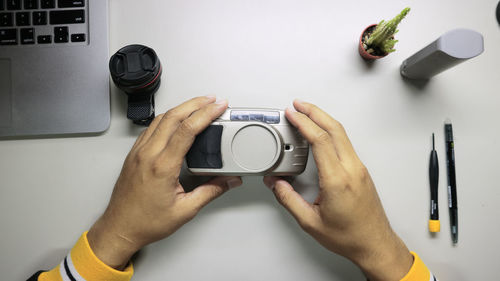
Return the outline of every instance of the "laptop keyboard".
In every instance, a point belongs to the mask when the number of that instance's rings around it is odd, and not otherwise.
[[[45,45],[78,45],[87,44],[88,40],[88,0],[0,0],[0,46]]]

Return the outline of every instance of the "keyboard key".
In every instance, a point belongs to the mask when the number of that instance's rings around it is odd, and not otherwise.
[[[68,27],[55,27],[54,30],[54,42],[57,43],[68,43],[69,39],[69,31]]]
[[[30,13],[28,12],[20,12],[16,13],[16,25],[19,26],[29,26],[30,24]]]
[[[7,2],[7,9],[10,10],[20,10],[21,8],[21,0],[6,0]]]
[[[0,45],[17,45],[17,30],[15,29],[0,29]]]
[[[41,5],[42,9],[51,9],[55,8],[55,0],[41,0]]]
[[[85,38],[86,38],[85,34],[72,34],[71,37],[71,42],[85,42]]]
[[[52,36],[50,35],[40,35],[42,36],[38,36],[37,39],[38,44],[48,44],[52,43]]]
[[[83,10],[63,10],[61,11],[50,11],[50,24],[54,25],[65,24],[70,24],[85,23],[85,11]]]
[[[11,13],[0,13],[0,27],[9,27],[14,25],[13,20],[13,14]]]
[[[85,5],[85,1],[83,0],[58,0],[58,7],[61,8],[65,8],[80,7],[84,7]]]
[[[24,9],[38,9],[38,0],[24,0]]]
[[[39,11],[41,12],[33,12],[33,25],[46,25],[47,23],[47,12],[43,11]]]
[[[22,44],[33,44],[35,43],[34,36],[34,28],[24,28],[20,30],[21,45]]]
[[[0,10],[4,10],[5,9],[5,5],[3,0],[0,0]]]

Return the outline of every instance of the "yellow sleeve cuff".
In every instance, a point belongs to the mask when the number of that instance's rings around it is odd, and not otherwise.
[[[131,263],[122,271],[120,271],[110,267],[97,258],[90,247],[87,238],[87,232],[85,232],[76,243],[68,256],[64,259],[60,265],[48,272],[42,273],[39,277],[39,281],[48,281],[71,280],[70,275],[76,280],[99,281],[129,281],[132,277],[134,271]]]
[[[411,252],[414,258],[414,261],[412,266],[410,270],[403,279],[399,280],[402,281],[434,281],[435,279],[431,272],[429,270],[423,262],[415,252]]]

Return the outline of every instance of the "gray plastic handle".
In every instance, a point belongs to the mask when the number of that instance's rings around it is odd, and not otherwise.
[[[465,29],[454,29],[444,34],[436,40],[403,62],[400,69],[402,75],[407,78],[412,79],[428,79],[458,64],[481,54],[484,50],[484,40],[482,35],[476,31]]]

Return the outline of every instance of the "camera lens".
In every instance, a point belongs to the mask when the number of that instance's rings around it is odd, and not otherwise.
[[[129,95],[138,94],[150,94],[158,89],[161,81],[162,67],[159,58],[153,49],[142,45],[129,45],[119,50],[110,60],[109,66],[112,79],[118,87]]]

